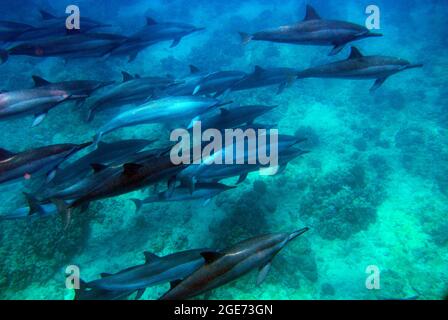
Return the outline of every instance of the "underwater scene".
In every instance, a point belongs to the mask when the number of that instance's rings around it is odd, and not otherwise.
[[[81,300],[181,300],[185,299],[228,300],[440,300],[448,294],[448,109],[447,2],[407,0],[281,0],[60,0],[1,0],[0,5],[0,228],[0,300]]]

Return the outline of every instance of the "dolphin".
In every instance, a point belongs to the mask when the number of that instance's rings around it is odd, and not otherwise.
[[[71,100],[74,99],[78,100],[83,101],[88,97],[92,95],[95,91],[114,83],[113,81],[107,81],[85,80],[73,80],[58,82],[51,82],[37,75],[33,75],[32,77],[36,88],[40,88],[49,90],[64,91],[69,95]]]
[[[202,159],[201,164],[192,164],[183,169],[177,174],[176,179],[185,185],[189,187],[191,193],[195,191],[195,186],[198,181],[202,182],[217,181],[230,177],[239,176],[237,184],[243,182],[247,177],[248,173],[258,170],[263,167],[258,160],[258,153],[270,154],[271,146],[270,140],[266,146],[260,148],[255,137],[248,137],[244,147],[244,154],[240,155],[232,151],[233,160],[233,164],[215,164],[214,161],[217,158],[225,158],[227,152],[235,148],[235,143],[230,143],[210,156]],[[287,165],[287,162],[307,152],[300,149],[296,152],[289,151],[289,149],[307,139],[286,135],[278,135],[278,139],[276,147],[278,152],[278,165],[281,169]],[[251,157],[256,158],[257,160],[255,164],[249,164],[247,160]],[[286,155],[283,160],[284,153]],[[253,144],[254,148],[250,147]],[[239,164],[236,163],[243,162]]]
[[[115,274],[107,274],[103,273],[101,279],[96,280],[86,283],[86,287],[103,290],[116,291],[132,291],[139,290],[138,296],[141,296],[146,288],[152,286],[166,282],[170,282],[185,278],[204,265],[205,260],[201,254],[203,252],[216,252],[209,249],[196,249],[179,252],[161,257],[149,252],[145,252],[145,263],[125,269]]]
[[[86,287],[86,283],[83,279],[79,279],[80,283],[79,285],[79,289],[74,289],[75,293],[73,300],[102,300],[100,301],[109,300],[128,300],[126,299],[136,291],[115,291],[96,289],[90,289]]]
[[[243,241],[220,252],[203,252],[202,255],[206,261],[205,264],[182,281],[178,281],[172,284],[172,288],[159,299],[161,300],[182,300],[194,297],[226,284],[244,275],[254,269],[259,269],[257,281],[257,285],[261,284],[266,277],[270,268],[272,261],[275,257],[284,247],[288,243],[310,229],[306,227],[291,233],[277,233],[264,235],[256,237]]]
[[[142,105],[119,114],[100,129],[95,138],[95,143],[99,142],[104,134],[114,131],[120,128],[144,124],[165,123],[182,120],[196,120],[203,113],[213,108],[218,107],[219,103],[217,99],[195,96],[180,96],[178,97],[168,97],[157,100],[151,101]]]
[[[38,125],[43,121],[49,110],[70,99],[71,97],[67,91],[49,88],[38,88],[25,89],[13,91],[5,91],[0,94],[0,120],[30,115],[34,115],[33,127]]]
[[[251,35],[240,32],[243,43],[247,43],[252,40],[265,41],[303,45],[334,46],[329,55],[334,55],[340,52],[347,43],[369,37],[380,37],[382,34],[370,32],[366,27],[348,22],[322,19],[311,5],[307,5],[306,10],[306,15],[304,20],[293,25],[288,25],[269,30],[261,31]]]
[[[149,46],[166,41],[172,41],[170,48],[172,48],[178,45],[183,37],[198,31],[204,30],[204,28],[199,28],[189,24],[173,22],[158,22],[154,19],[150,17],[146,17],[146,25],[140,30],[132,35],[124,42],[122,46],[118,47],[110,53],[113,56],[120,56],[124,55],[129,56],[129,62],[132,62],[136,57],[140,51]]]
[[[60,144],[47,146],[29,150],[18,153],[14,153],[4,149],[0,149],[0,183],[3,183],[21,178],[30,179],[33,175],[43,171],[47,172],[47,179],[48,183],[54,176],[55,172],[62,162],[77,152],[87,147],[93,143],[90,142],[82,144]]]
[[[136,154],[154,141],[150,140],[136,139],[132,139],[128,140],[122,140],[110,143],[100,142],[95,150],[89,153],[75,161],[58,170],[58,171],[52,182],[54,184],[66,184],[84,178],[91,170],[91,164],[98,164],[106,165],[115,164],[120,164],[131,156]]]
[[[34,27],[30,25],[22,23],[1,20],[0,23],[0,41],[4,42],[8,42],[13,41],[22,34],[27,31],[35,29],[34,28]]]
[[[246,73],[239,71],[217,71],[219,72],[214,72],[207,75],[198,83],[193,92],[193,95],[199,94],[200,95],[205,95],[214,94],[213,97],[217,97],[223,94],[228,91],[230,91],[232,87],[246,76]]]
[[[236,188],[235,186],[229,186],[219,183],[197,183],[195,186],[195,191],[191,194],[189,188],[182,186],[177,187],[172,191],[168,190],[161,192],[154,196],[151,196],[143,200],[137,199],[129,199],[134,203],[136,207],[136,213],[140,211],[141,207],[145,204],[157,202],[163,202],[182,201],[191,200],[204,199],[206,203],[212,198],[221,193],[228,190]]]
[[[381,86],[390,76],[402,71],[410,69],[423,67],[423,64],[412,64],[406,60],[398,58],[385,56],[365,56],[355,47],[351,47],[351,52],[348,59],[310,68],[300,72],[297,75],[298,78],[336,78],[362,80],[369,79],[377,79],[369,91],[373,92]]]
[[[162,90],[178,83],[175,79],[168,77],[141,77],[138,75],[133,76],[122,70],[123,81],[112,86],[103,91],[103,92],[93,96],[86,101],[88,112],[87,121],[91,121],[96,113],[109,109],[123,106],[129,104],[135,104],[142,103],[154,94],[155,90]]]
[[[231,89],[233,91],[237,91],[258,88],[269,86],[278,85],[277,94],[282,93],[284,89],[292,85],[296,78],[297,70],[289,68],[263,68],[259,66],[255,66],[253,73],[247,75],[239,81],[234,84]]]
[[[245,124],[251,125],[255,119],[260,116],[278,107],[279,106],[251,105],[244,106],[229,106],[220,108],[217,110],[212,110],[208,112],[201,116],[201,124],[202,128],[228,129],[236,127]]]
[[[128,37],[114,34],[100,33],[77,33],[72,35],[60,35],[42,39],[38,38],[22,42],[0,51],[0,62],[3,63],[7,61],[10,55],[22,55],[34,57],[60,57],[66,59],[84,58],[93,57],[103,57],[111,51],[121,45]]]
[[[162,91],[167,96],[182,96],[193,95],[193,94],[205,77],[206,77],[211,73],[202,71],[197,67],[193,65],[189,66],[190,71],[189,75],[186,76],[181,79],[181,83],[172,86]]]

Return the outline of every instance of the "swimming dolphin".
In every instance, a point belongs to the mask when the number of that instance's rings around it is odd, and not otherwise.
[[[303,21],[293,25],[282,26],[278,28],[269,30],[261,31],[251,35],[244,33],[240,33],[243,43],[247,43],[252,40],[266,41],[304,45],[334,46],[329,55],[334,55],[340,52],[347,43],[365,38],[383,36],[380,34],[371,32],[366,27],[348,22],[332,20],[325,20],[321,18],[313,7],[307,4],[306,11],[306,15]]]
[[[34,57],[60,57],[66,59],[84,58],[93,57],[103,57],[111,51],[121,45],[127,38],[121,35],[101,33],[77,33],[72,35],[63,35],[40,39],[33,39],[16,44],[9,48],[0,50],[0,62],[3,63],[7,61],[10,55],[22,55]]]
[[[268,86],[278,85],[277,95],[278,94],[282,93],[284,89],[292,85],[296,78],[297,70],[289,68],[263,68],[259,66],[255,66],[253,73],[247,75],[233,85],[231,89],[233,91],[237,91],[258,88]]]
[[[254,269],[259,269],[257,281],[257,285],[261,284],[266,277],[270,268],[272,261],[284,246],[291,241],[309,230],[307,227],[291,233],[279,233],[263,235],[246,240],[219,252],[203,252],[202,255],[206,261],[205,265],[201,267],[183,280],[173,284],[171,289],[160,298],[162,300],[181,300],[191,298],[226,284],[244,275]]]
[[[27,24],[9,21],[5,21],[4,20],[0,21],[0,41],[2,42],[6,42],[13,41],[23,33],[29,30],[33,30],[35,28],[32,26]]]
[[[96,289],[91,289],[86,287],[87,283],[83,280],[79,278],[80,283],[79,285],[79,289],[74,289],[75,291],[74,300],[98,300],[102,301],[107,300],[127,300],[128,297],[136,291],[115,291]],[[140,297],[136,297],[136,299],[138,298]]]
[[[125,269],[115,274],[101,274],[103,278],[86,283],[86,287],[103,290],[118,291],[132,291],[139,290],[138,296],[141,296],[146,288],[152,286],[185,278],[204,265],[205,260],[201,254],[203,252],[216,252],[209,249],[197,249],[179,252],[161,257],[149,252],[145,252],[145,263]]]
[[[270,111],[279,106],[252,105],[247,105],[245,106],[229,106],[220,108],[216,110],[212,110],[206,113],[201,116],[201,124],[202,128],[228,129],[236,127],[245,124],[251,125],[255,119],[260,116]]]
[[[58,170],[58,171],[52,182],[54,184],[65,184],[69,183],[72,184],[73,180],[78,180],[84,178],[91,170],[91,164],[98,164],[106,165],[115,164],[120,164],[146,147],[154,141],[149,140],[137,139],[131,139],[129,140],[122,140],[110,143],[100,142],[95,150]]]
[[[204,30],[204,28],[199,28],[189,24],[173,22],[157,22],[154,18],[146,17],[146,25],[139,31],[133,34],[120,46],[110,52],[111,56],[120,56],[124,55],[129,56],[129,62],[134,60],[140,51],[149,46],[166,41],[172,41],[170,48],[172,48],[178,45],[183,37],[198,31]]]
[[[187,201],[190,200],[204,199],[206,203],[212,198],[221,193],[228,190],[236,188],[235,186],[229,186],[219,183],[197,183],[195,186],[195,191],[191,194],[189,188],[182,186],[177,187],[172,191],[168,190],[161,192],[156,195],[152,196],[142,200],[138,199],[129,199],[134,203],[136,207],[136,213],[140,211],[141,207],[145,204],[157,202]]]
[[[69,100],[71,97],[67,91],[49,88],[38,88],[25,89],[13,91],[5,91],[0,94],[0,120],[19,117],[23,116],[32,115],[35,117],[32,125],[33,127],[38,125],[43,121],[49,110],[55,107],[65,101]]]
[[[168,77],[141,77],[137,75],[134,76],[122,70],[123,82],[110,86],[104,91],[93,96],[86,101],[88,112],[87,121],[91,121],[96,113],[110,109],[123,106],[129,104],[139,104],[145,102],[157,90],[162,90],[178,83],[175,79]]]
[[[104,134],[111,132],[120,128],[143,124],[164,123],[183,120],[187,121],[191,121],[198,118],[203,113],[219,105],[219,101],[215,99],[196,96],[181,96],[177,97],[169,97],[149,102],[121,113],[100,128],[95,138],[95,143],[99,142]]]
[[[167,96],[184,96],[193,95],[196,89],[204,78],[208,76],[211,73],[202,71],[194,65],[189,65],[190,73],[186,76],[182,78],[180,83],[172,86],[164,90],[163,93]]]
[[[21,178],[25,178],[30,179],[35,174],[43,171],[47,173],[47,181],[50,181],[54,176],[59,165],[72,155],[92,144],[91,142],[81,144],[60,144],[47,146],[29,150],[18,153],[14,153],[4,149],[0,149],[0,183],[6,182]]]
[[[56,90],[65,91],[70,96],[70,100],[78,100],[83,101],[97,90],[106,86],[110,85],[114,83],[113,81],[107,81],[85,80],[71,80],[59,82],[51,82],[37,75],[33,75],[32,77],[36,88],[40,88],[50,90]]]
[[[372,92],[379,88],[390,76],[402,71],[414,68],[419,68],[423,66],[422,64],[412,64],[406,60],[398,58],[385,56],[364,56],[356,47],[352,47],[350,55],[348,59],[310,68],[300,72],[297,75],[298,78],[336,78],[362,80],[369,79],[377,79],[370,90]]]
[[[205,95],[214,94],[213,96],[214,98],[218,97],[226,92],[231,90],[232,87],[246,76],[246,73],[239,71],[217,71],[209,74],[202,78],[202,79],[197,85],[194,89],[193,95]]]

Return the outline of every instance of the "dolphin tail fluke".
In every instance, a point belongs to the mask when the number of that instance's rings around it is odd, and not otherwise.
[[[251,35],[243,32],[239,32],[239,34],[241,38],[241,43],[244,45],[248,44],[252,39],[254,37]]]
[[[1,64],[5,63],[8,59],[9,58],[9,54],[7,50],[4,50],[0,49],[0,64]]]
[[[139,199],[133,198],[129,199],[134,203],[135,207],[135,213],[139,213],[143,205],[143,201]]]

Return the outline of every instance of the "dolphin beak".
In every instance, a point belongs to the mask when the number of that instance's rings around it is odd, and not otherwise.
[[[91,145],[92,145],[93,142],[87,142],[82,144],[81,143],[78,147],[79,149],[77,150],[81,150]]]
[[[368,32],[370,33],[366,34],[370,37],[381,37],[384,35],[381,33]]]
[[[290,234],[288,242],[289,241],[290,241],[301,235],[309,230],[309,227],[305,227],[305,228],[298,230]]]
[[[425,65],[422,64],[410,64],[406,66],[406,69],[421,68]]]

